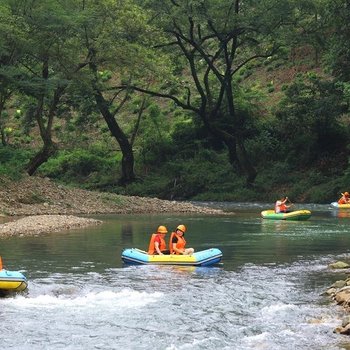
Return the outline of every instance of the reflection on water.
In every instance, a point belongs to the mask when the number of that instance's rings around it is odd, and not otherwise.
[[[332,214],[334,217],[341,218],[350,218],[350,209],[334,209],[332,210]]]
[[[1,241],[1,252],[8,269],[24,271],[29,280],[28,294],[0,300],[1,328],[0,343],[4,349],[169,349],[234,349],[238,350],[257,349],[271,350],[290,349],[340,349],[341,338],[331,332],[340,322],[340,310],[329,304],[322,293],[338,277],[326,268],[329,263],[347,257],[350,244],[347,220],[339,219],[327,210],[314,213],[310,220],[304,222],[261,220],[260,209],[240,211],[229,217],[212,217],[179,215],[129,216],[101,216],[105,223],[100,226],[37,237],[12,238]],[[186,240],[197,250],[218,246],[223,252],[223,264],[219,267],[163,266],[124,266],[120,258],[121,250],[130,247],[146,248],[152,230],[160,223],[174,228],[180,222],[186,223]]]
[[[121,227],[121,233],[122,243],[126,245],[129,244],[131,244],[133,240],[133,227],[131,223],[123,223]]]
[[[347,211],[340,211],[337,213],[337,217],[340,218],[350,218],[350,213],[349,211],[345,212]]]
[[[261,220],[262,226],[262,232],[275,234],[276,233],[281,233],[285,232],[287,233],[293,231],[296,227],[300,228],[303,225],[309,225],[304,221],[280,220],[275,220],[263,219]]]

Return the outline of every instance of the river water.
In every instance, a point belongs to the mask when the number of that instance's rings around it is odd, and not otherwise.
[[[105,222],[97,227],[62,232],[35,237],[19,237],[0,240],[0,252],[7,270],[21,270],[29,279],[29,288],[26,294],[0,299],[0,349],[168,349],[236,349],[286,350],[295,349],[350,349],[348,337],[334,334],[333,329],[341,324],[343,311],[322,294],[334,281],[345,277],[344,273],[330,270],[326,266],[332,262],[349,258],[350,236],[350,212],[338,212],[326,206],[303,206],[314,213],[306,222],[268,221],[260,219],[260,211],[269,207],[262,204],[211,204],[232,211],[232,215],[210,217],[198,215],[122,215],[97,216]],[[222,264],[214,267],[124,266],[120,258],[123,249],[129,247],[147,248],[150,234],[160,223],[173,230],[180,222],[189,227],[186,236],[189,246],[199,250],[216,247],[223,251]]]

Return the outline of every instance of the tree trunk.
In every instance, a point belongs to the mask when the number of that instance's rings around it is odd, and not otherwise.
[[[122,186],[132,182],[136,179],[134,172],[134,157],[131,145],[127,137],[119,126],[113,114],[109,108],[109,103],[105,99],[102,93],[99,89],[97,85],[97,68],[96,64],[93,60],[95,57],[96,52],[92,49],[90,49],[91,55],[91,60],[89,63],[89,67],[95,76],[95,80],[93,84],[94,95],[97,106],[99,108],[100,112],[105,120],[110,131],[113,136],[117,141],[121,149],[122,155],[122,160],[121,164],[122,168],[121,175],[119,182]]]
[[[240,165],[239,159],[237,153],[236,141],[234,137],[227,137],[227,136],[223,138],[222,139],[227,148],[229,155],[229,161],[231,165],[232,166],[238,169],[239,172],[242,172],[242,168]]]
[[[248,187],[252,186],[257,175],[257,173],[251,162],[250,158],[246,149],[243,141],[238,137],[234,137],[223,132],[221,132],[225,134],[221,139],[226,146],[229,154],[229,161],[232,166],[240,172],[243,172],[246,176],[246,184]]]
[[[43,147],[30,161],[26,169],[28,174],[31,176],[35,173],[40,166],[44,163],[56,152],[57,148],[54,143],[50,142],[46,142]]]
[[[243,138],[240,130],[243,123],[236,111],[234,100],[234,96],[232,86],[232,78],[230,72],[229,68],[225,77],[226,82],[225,86],[228,110],[234,124],[234,137],[238,150],[237,155],[239,165],[243,170],[246,176],[246,184],[248,187],[252,186],[257,174],[256,170],[253,166],[247,151],[245,147]],[[231,68],[231,63],[226,65]],[[232,147],[231,145],[227,147]]]
[[[109,109],[107,101],[104,98],[101,92],[95,87],[94,93],[96,102],[99,109],[101,113],[107,124],[110,131],[113,136],[117,141],[121,149],[122,153],[122,172],[121,177],[119,181],[122,185],[133,182],[136,178],[134,172],[134,157],[131,145],[127,137],[121,129]]]
[[[40,166],[44,163],[57,151],[57,147],[52,140],[52,127],[53,121],[57,108],[60,99],[64,91],[64,87],[58,87],[55,92],[49,109],[48,115],[48,119],[46,125],[44,119],[43,115],[45,112],[44,104],[45,98],[45,93],[42,93],[37,99],[37,106],[35,114],[35,118],[37,122],[39,129],[41,138],[43,142],[43,146],[41,150],[30,160],[26,168],[28,174],[31,176],[35,173]],[[49,74],[49,60],[47,56],[43,61],[42,72],[42,77],[44,80],[48,80]]]
[[[240,163],[246,174],[246,183],[247,187],[251,187],[253,184],[257,175],[257,172],[253,166],[249,156],[246,150],[243,140],[239,137],[237,139],[237,146],[239,151],[238,153],[240,161]]]
[[[252,185],[257,175],[257,173],[250,160],[248,153],[245,148],[243,140],[239,136],[233,135],[227,131],[215,126],[204,116],[200,114],[200,117],[203,121],[209,132],[219,141],[223,142],[227,148],[229,156],[229,161],[232,167],[240,173],[244,173],[246,176],[246,183],[249,188]],[[216,119],[211,117],[210,119]]]

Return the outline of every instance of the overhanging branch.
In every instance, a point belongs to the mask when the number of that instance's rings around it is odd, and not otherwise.
[[[196,113],[199,113],[199,109],[192,106],[189,102],[189,96],[187,99],[187,103],[185,103],[180,100],[175,96],[168,94],[164,93],[160,93],[152,90],[141,88],[137,86],[131,85],[125,86],[127,85],[122,85],[120,86],[115,86],[114,89],[126,89],[126,88],[141,92],[149,95],[154,97],[158,97],[172,100],[174,102],[179,106],[183,108],[183,109],[190,110]]]

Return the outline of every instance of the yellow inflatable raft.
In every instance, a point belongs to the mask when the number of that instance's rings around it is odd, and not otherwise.
[[[300,221],[309,219],[311,216],[311,212],[308,210],[298,210],[286,213],[277,213],[276,214],[274,210],[266,210],[261,212],[261,214],[262,218],[266,219],[281,220],[291,220]]]

